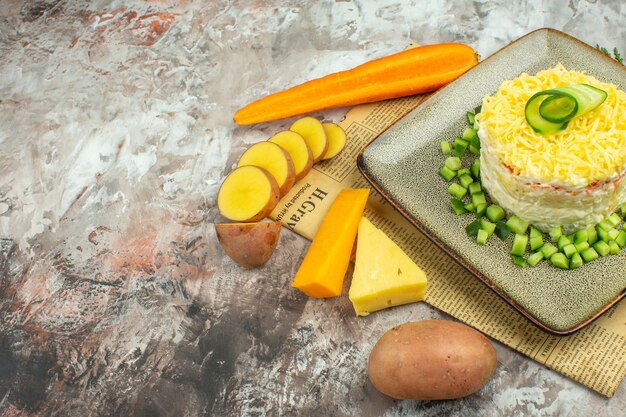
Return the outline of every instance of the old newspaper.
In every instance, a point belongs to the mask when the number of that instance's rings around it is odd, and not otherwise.
[[[626,373],[626,302],[619,303],[600,318],[578,332],[568,336],[556,336],[544,332],[527,320],[491,290],[441,250],[409,223],[377,194],[373,190],[366,209],[366,216],[386,233],[413,258],[416,263],[425,270],[429,280],[426,302],[544,365],[606,396],[613,396]],[[362,148],[397,120],[418,106],[428,96],[416,96],[358,106],[351,109],[340,124],[348,134],[347,146],[337,157],[319,164],[282,199],[271,215],[285,226],[309,239],[313,238],[321,221],[329,206],[341,189],[370,187],[357,168],[355,159]]]

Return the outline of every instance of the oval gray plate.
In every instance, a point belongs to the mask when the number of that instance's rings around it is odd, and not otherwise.
[[[586,44],[561,32],[551,29],[541,29],[530,33],[502,49],[432,96],[420,106],[383,133],[362,150],[357,161],[360,171],[376,190],[380,193],[416,227],[530,320],[545,330],[557,334],[569,334],[585,326],[626,296],[626,259],[624,252],[616,256],[607,256],[574,270],[560,270],[543,260],[535,267],[518,268],[513,264],[510,255],[511,237],[505,243],[493,235],[485,246],[478,245],[465,232],[465,228],[473,219],[471,214],[457,216],[451,210],[447,184],[439,177],[438,172],[445,159],[440,150],[440,142],[458,136],[467,125],[465,113],[481,103],[484,96],[495,93],[502,81],[514,78],[524,72],[532,74],[560,63],[568,69],[583,70],[601,80],[613,83],[626,91],[626,67]]]

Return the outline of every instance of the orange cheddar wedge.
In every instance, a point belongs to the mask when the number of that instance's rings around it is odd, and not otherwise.
[[[343,189],[333,202],[323,220],[293,281],[292,286],[312,297],[319,298],[337,297],[341,294],[345,275],[347,271],[358,228],[369,194],[369,189]]]

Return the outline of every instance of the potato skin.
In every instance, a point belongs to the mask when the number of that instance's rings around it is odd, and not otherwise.
[[[250,269],[262,266],[270,259],[277,245],[281,228],[281,223],[276,221],[271,222],[241,223],[233,223],[215,224],[216,233],[219,242],[226,253],[234,262],[246,269]]]
[[[486,337],[477,331],[466,325],[446,320],[425,320],[402,324],[387,331],[378,341],[370,353],[368,364],[368,372],[370,380],[376,389],[389,396],[398,399],[441,400],[461,398],[472,394],[485,385],[495,370],[497,362],[495,349]]]

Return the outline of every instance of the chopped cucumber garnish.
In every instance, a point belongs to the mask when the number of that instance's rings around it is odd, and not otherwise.
[[[528,236],[524,234],[515,234],[515,235],[512,246],[511,253],[512,255],[523,256],[525,252],[528,241]]]
[[[464,140],[458,137],[454,139],[453,146],[453,151],[454,155],[460,156],[464,155],[465,152],[469,144],[469,141]]]
[[[584,229],[576,232],[575,232],[573,241],[575,242],[573,243],[587,242],[588,240],[588,234],[586,229]]]
[[[474,182],[470,184],[469,183],[468,190],[470,194],[474,194],[478,193],[482,191],[480,182]]]
[[[562,251],[564,247],[572,243],[571,242],[566,236],[565,236],[563,235],[558,239],[557,246],[560,251]]]
[[[467,187],[474,181],[471,175],[461,175],[463,176],[459,176],[459,184],[465,188],[469,188]]]
[[[589,248],[581,252],[581,256],[585,262],[590,262],[598,258],[599,256],[598,252],[592,247]]]
[[[485,245],[489,235],[487,231],[483,229],[479,229],[477,233],[476,242],[481,245]]]
[[[600,256],[605,256],[610,253],[610,248],[607,242],[600,240],[593,245],[593,247]]]
[[[480,180],[480,161],[479,159],[475,159],[470,169],[472,175],[476,180]]]
[[[485,213],[488,205],[485,203],[479,203],[481,204],[476,204],[476,208],[475,212],[477,217],[482,217]]]
[[[479,230],[481,230],[481,225],[479,220],[476,220],[472,222],[466,227],[466,233],[470,236],[477,236]]]
[[[473,203],[467,203],[469,204],[465,204],[464,208],[469,212],[475,212],[476,207],[475,206]]]
[[[525,267],[527,263],[526,259],[522,256],[513,255],[512,258],[515,265],[523,268],[524,267]]]
[[[621,230],[615,240],[615,241],[621,249],[622,248],[625,246],[626,246],[626,231],[622,230]]]
[[[471,112],[467,111],[469,112],[466,112],[466,117],[469,125],[473,126],[475,121],[475,114]]]
[[[483,192],[479,192],[471,195],[472,203],[476,205],[477,206],[480,204],[486,204],[487,202],[485,194]]]
[[[471,173],[469,169],[465,168],[462,168],[457,171],[458,178],[459,177],[461,177],[463,175],[471,175]]]
[[[466,128],[463,133],[462,135],[462,139],[467,141],[470,142],[474,139],[477,138],[478,138],[476,130],[475,130],[472,128]]]
[[[537,237],[542,237],[542,233],[536,228],[534,226],[530,226],[529,230],[529,234],[530,238]]]
[[[606,219],[613,225],[611,226],[616,227],[622,220],[618,214],[617,213],[613,213]]]
[[[555,253],[550,259],[551,263],[558,268],[563,269],[569,269],[569,265],[568,258],[562,253]]]
[[[515,215],[512,215],[507,221],[506,223],[509,228],[513,233],[520,234],[524,234],[529,226],[528,223]]]
[[[502,240],[506,240],[510,233],[510,231],[505,222],[501,221],[497,221],[496,223],[495,234]]]
[[[496,224],[484,219],[480,219],[481,228],[487,232],[489,237],[494,233],[496,226]]]
[[[460,199],[467,193],[467,189],[456,183],[452,183],[448,188],[448,192],[453,196],[459,199]]]
[[[576,254],[577,252],[577,251],[574,245],[575,244],[570,243],[562,248],[562,252],[569,258],[571,258],[575,252]]]
[[[459,199],[455,198],[451,198],[451,206],[454,212],[458,215],[462,214],[467,212],[467,211],[464,207],[464,203]]]
[[[576,251],[580,253],[590,247],[590,244],[586,241],[582,241],[584,242],[575,243],[574,245],[576,249]]]
[[[538,252],[534,253],[528,257],[527,261],[529,265],[534,267],[535,266],[544,258],[544,256],[542,252]]]
[[[542,247],[544,244],[542,234],[534,236],[531,235],[529,239],[529,243],[530,247],[531,250],[535,251]]]
[[[614,226],[611,220],[608,218],[602,220],[598,223],[597,228],[607,231],[613,228],[614,228]]]
[[[457,174],[454,170],[452,170],[446,166],[443,166],[439,171],[439,175],[446,181],[448,182],[452,180]]]
[[[594,244],[598,239],[597,231],[596,230],[594,226],[590,226],[586,229],[587,235],[587,240],[590,245]]]
[[[449,155],[451,152],[451,147],[449,142],[447,141],[442,141],[440,144],[440,146],[441,150],[444,155]]]
[[[603,228],[599,226],[596,226],[597,235],[600,242],[601,241],[607,242],[610,240],[608,230],[610,230],[611,229],[606,230]]]
[[[569,269],[574,269],[582,266],[584,262],[580,254],[579,253],[575,253],[570,259]]]
[[[613,241],[609,241],[608,245],[609,243],[610,254],[615,255],[619,254],[620,250],[620,248],[616,241],[612,240]]]
[[[462,163],[460,158],[456,156],[449,156],[451,157],[447,157],[444,166],[454,171],[457,171],[462,168]]]
[[[540,250],[543,255],[545,259],[550,259],[553,255],[559,251],[557,247],[550,243],[545,243],[541,248]]]
[[[503,208],[495,204],[491,204],[493,205],[488,206],[486,213],[487,218],[491,221],[493,222],[497,222],[505,218],[506,214]]]
[[[609,240],[610,241],[615,240],[619,234],[619,231],[616,229],[612,229],[607,232],[607,233]]]
[[[563,235],[562,228],[561,226],[556,226],[549,229],[549,235],[553,242],[557,242],[562,235]]]

